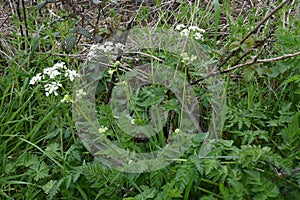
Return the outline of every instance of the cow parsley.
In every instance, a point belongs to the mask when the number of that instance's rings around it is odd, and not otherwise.
[[[64,74],[64,77],[69,79],[70,81],[74,81],[75,77],[80,77],[79,73],[76,72],[76,70],[71,70],[67,68],[64,62],[58,62],[60,63],[56,63],[51,67],[45,68],[42,73],[38,73],[30,79],[29,85],[33,85],[40,84],[43,86],[45,93],[46,96],[49,96],[53,94],[54,96],[58,96],[60,88],[63,88],[62,81],[66,81],[63,78],[62,74]],[[62,102],[68,102],[70,99],[66,95],[62,100]]]
[[[189,36],[195,39],[196,40],[203,41],[204,39],[203,35],[205,32],[205,30],[200,28],[196,26],[191,26],[187,27],[183,24],[179,24],[175,27],[175,31],[178,31],[181,36],[185,37],[189,37]]]

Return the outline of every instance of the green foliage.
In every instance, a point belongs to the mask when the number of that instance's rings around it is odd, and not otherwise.
[[[226,82],[227,110],[224,125],[220,131],[221,139],[216,142],[212,150],[205,157],[199,153],[206,134],[197,134],[187,152],[165,168],[155,171],[131,174],[111,169],[96,160],[83,145],[75,129],[70,104],[61,102],[63,95],[45,97],[44,88],[40,85],[33,87],[30,83],[33,74],[62,61],[67,63],[73,69],[79,71],[87,52],[86,47],[104,41],[116,32],[127,29],[126,25],[133,19],[133,25],[168,28],[172,28],[179,24],[189,26],[196,25],[206,30],[203,41],[197,41],[212,58],[205,63],[190,63],[185,66],[179,65],[179,56],[160,49],[140,49],[144,56],[139,57],[139,52],[128,54],[121,60],[120,65],[130,68],[149,62],[155,64],[162,63],[182,72],[192,81],[203,77],[203,65],[208,68],[223,62],[230,53],[235,53],[220,69],[227,69],[237,64],[255,59],[266,59],[300,51],[300,20],[295,17],[297,10],[291,5],[287,5],[271,18],[244,43],[240,44],[245,35],[278,3],[244,8],[238,1],[214,1],[211,6],[202,1],[196,3],[184,1],[168,4],[164,1],[146,2],[140,6],[138,1],[120,4],[104,1],[96,5],[91,2],[83,4],[73,1],[64,1],[48,0],[41,1],[34,7],[26,4],[27,26],[23,18],[19,19],[17,15],[6,20],[12,27],[9,35],[2,31],[0,42],[0,199],[111,199],[142,200],[146,199],[165,200],[182,199],[186,200],[247,199],[297,199],[300,195],[300,109],[300,95],[299,56],[275,62],[251,65],[245,68],[236,69],[222,75]],[[147,125],[156,116],[155,126],[162,128],[157,135],[153,136],[147,141],[137,142],[138,138],[128,135],[115,121],[116,116],[109,104],[104,103],[110,87],[112,75],[107,70],[97,88],[96,108],[99,123],[110,130],[104,133],[110,141],[122,148],[138,153],[159,150],[168,144],[176,129],[180,127],[181,104],[169,89],[159,85],[146,85],[130,93],[127,118],[137,125]],[[205,81],[193,86],[199,102],[200,118],[199,123],[205,132],[211,121],[212,111],[209,92]],[[142,161],[130,166],[132,171],[147,171],[148,163]],[[63,94],[71,95],[72,85],[64,81]],[[29,32],[29,36],[21,37],[21,27]],[[118,68],[116,82],[125,73]],[[160,109],[164,109],[164,115],[159,115]],[[135,72],[134,77],[141,75]],[[0,1],[6,6],[5,1]],[[274,30],[274,34],[268,34]]]

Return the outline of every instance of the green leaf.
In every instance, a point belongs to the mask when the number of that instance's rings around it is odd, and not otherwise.
[[[291,151],[293,151],[299,148],[300,144],[300,127],[299,120],[300,112],[298,112],[294,117],[292,120],[291,124],[290,124],[283,130],[281,134],[287,148]]]
[[[77,37],[75,35],[71,35],[62,42],[62,46],[63,50],[67,52],[67,53],[71,52],[71,50],[75,47],[76,43],[76,41]]]
[[[92,39],[90,38],[94,38],[93,37],[89,32],[87,29],[83,28],[80,28],[76,27],[72,29],[71,28],[70,33],[77,33],[82,35],[86,37]]]
[[[43,162],[37,162],[33,163],[33,164],[30,168],[30,173],[34,176],[34,180],[37,181],[47,176],[48,176],[49,172],[49,168],[48,167],[45,163],[45,162],[41,161]]]
[[[33,39],[32,38],[31,49],[31,53],[30,55],[31,57],[35,54],[37,46],[38,46],[40,38],[40,32],[44,29],[44,25],[42,25],[38,30],[35,35]]]
[[[61,156],[61,152],[60,152],[61,150],[58,143],[52,143],[48,145],[45,150],[44,153],[47,157],[56,158],[60,158]]]
[[[47,195],[48,199],[53,199],[56,194],[57,194],[64,179],[60,179],[59,181],[55,180],[51,180],[46,184],[42,187],[42,188]]]
[[[215,27],[214,42],[214,49],[216,49],[217,39],[218,31],[220,16],[220,5],[218,0],[214,0],[214,4],[215,18]]]
[[[163,183],[165,175],[165,170],[161,169],[163,170],[160,170],[154,171],[150,173],[150,186],[153,187],[160,189]]]
[[[149,189],[144,188],[145,190],[141,193],[137,195],[133,198],[132,197],[126,198],[124,199],[127,200],[131,200],[129,199],[136,200],[141,200],[152,199],[154,198],[157,191],[155,188],[147,188]]]
[[[56,185],[57,181],[58,180],[51,180],[46,184],[45,184],[42,188],[46,194],[49,194],[53,187]]]

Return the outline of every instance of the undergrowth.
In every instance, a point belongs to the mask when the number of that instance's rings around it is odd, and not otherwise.
[[[0,159],[0,199],[124,199],[128,200],[149,199],[203,199],[296,199],[300,197],[300,81],[299,70],[300,58],[297,53],[300,49],[299,32],[300,28],[299,11],[299,2],[275,1],[250,1],[246,4],[242,1],[102,1],[68,1],[49,0],[45,1],[18,1],[19,3],[0,1],[2,16],[0,20],[1,27],[0,48]],[[138,153],[157,150],[167,145],[174,134],[180,130],[181,105],[173,92],[164,87],[153,85],[147,85],[130,94],[132,124],[143,125],[150,123],[149,108],[160,103],[168,113],[161,118],[166,123],[156,136],[149,138],[127,135],[116,123],[112,110],[108,105],[112,87],[121,80],[120,76],[130,72],[134,66],[140,66],[146,63],[162,63],[185,74],[189,83],[194,86],[199,104],[199,125],[204,133],[197,133],[188,150],[171,164],[159,170],[141,173],[128,173],[109,168],[99,161],[88,151],[79,137],[72,114],[72,101],[73,79],[62,72],[54,77],[59,85],[51,92],[45,90],[45,84],[51,83],[50,75],[42,71],[64,61],[66,69],[80,71],[88,59],[91,46],[102,44],[111,36],[132,27],[160,28],[173,31],[179,23],[187,27],[195,26],[205,30],[193,40],[201,46],[210,59],[209,66],[216,67],[225,84],[226,102],[226,110],[219,139],[207,156],[200,155],[199,151],[212,118],[209,92],[206,87],[207,79],[199,67],[183,57],[168,52],[155,49],[141,49],[137,52],[124,53],[122,60],[112,63],[97,86],[96,101],[99,124],[103,125],[101,132],[105,132],[109,140],[121,147]],[[37,83],[31,84],[33,79],[39,72],[41,76]],[[142,163],[130,171],[140,171],[144,167]],[[277,5],[287,3],[276,10]],[[266,17],[271,11],[275,11],[270,17]],[[142,78],[142,72],[134,75]],[[212,77],[216,74],[207,74]]]

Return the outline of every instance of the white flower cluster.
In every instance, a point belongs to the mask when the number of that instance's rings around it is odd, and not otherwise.
[[[194,39],[203,41],[204,37],[203,39],[203,33],[205,33],[205,30],[200,28],[196,26],[193,26],[187,27],[183,24],[178,24],[175,28],[176,31],[179,31],[179,33],[182,37],[183,36],[187,37],[191,35]]]
[[[44,88],[46,92],[45,93],[46,96],[48,96],[53,93],[56,97],[58,95],[57,90],[61,87],[63,86],[59,83],[55,82],[51,82],[50,84],[45,84]]]
[[[84,89],[80,89],[76,91],[76,98],[81,98],[87,94],[87,93],[82,90]]]
[[[185,52],[180,55],[181,57],[181,62],[186,65],[190,64],[191,63],[197,59],[197,56],[193,55],[191,57]]]
[[[55,79],[62,74],[71,81],[74,81],[75,78],[80,76],[75,70],[71,70],[66,67],[64,62],[59,62],[61,63],[55,63],[53,67],[45,68],[43,71],[43,73],[39,73],[32,77],[29,84],[34,85],[40,82],[47,83],[44,85],[45,95],[48,96],[52,94],[56,96],[58,95],[57,91],[62,87],[62,84],[58,83],[60,82]]]
[[[114,51],[119,49],[123,50],[124,49],[124,45],[120,43],[118,43],[114,44],[113,42],[109,41],[108,41],[103,44],[97,44],[93,45],[90,47],[90,51],[87,56],[89,60],[93,58],[98,54],[96,53],[103,53],[105,54],[114,52]]]
[[[104,133],[109,129],[107,127],[101,126],[98,130],[99,133],[102,134],[100,133]]]
[[[73,103],[78,99],[82,98],[84,96],[88,94],[82,90],[84,89],[80,89],[75,92],[76,98],[76,100],[73,99],[71,95],[68,94],[64,95],[63,100],[62,98],[61,103],[69,103],[69,102]]]

